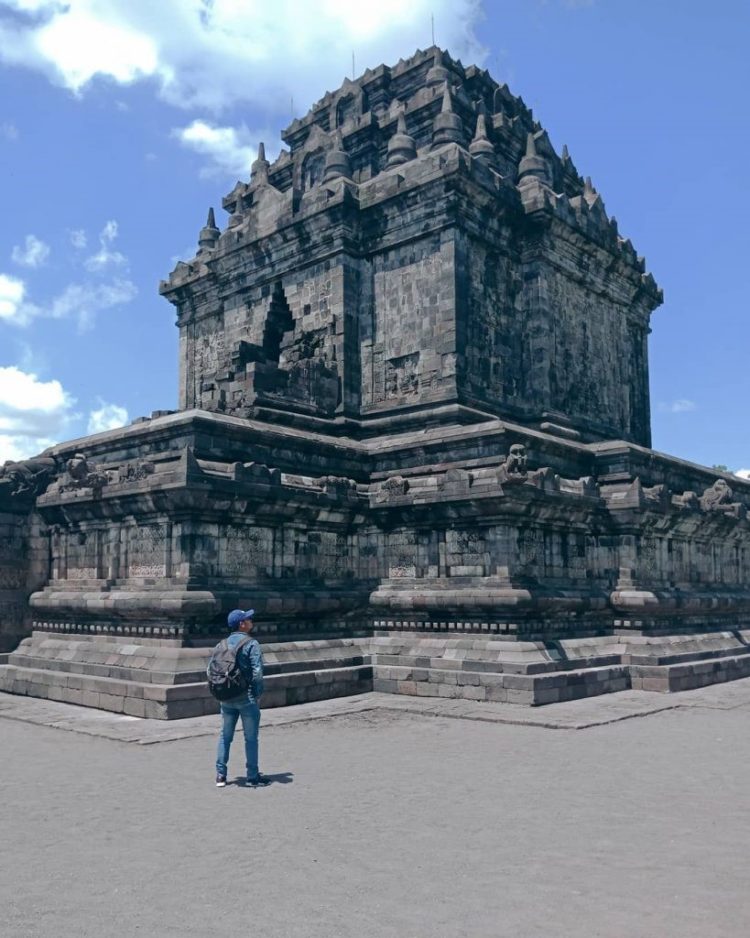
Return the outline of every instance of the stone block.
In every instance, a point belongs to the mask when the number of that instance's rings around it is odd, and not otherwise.
[[[396,682],[397,688],[397,693],[416,696],[417,692],[417,685],[415,682],[407,680],[400,680]]]

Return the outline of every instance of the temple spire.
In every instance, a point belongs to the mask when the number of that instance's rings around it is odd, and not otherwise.
[[[268,171],[270,165],[266,158],[264,143],[260,142],[258,148],[258,154],[256,159],[251,166],[251,173],[250,177],[251,185],[257,185],[268,182]]]
[[[209,207],[206,225],[200,230],[198,241],[199,248],[198,253],[199,255],[205,252],[213,249],[220,235],[220,232],[216,225],[214,211],[213,207]]]
[[[407,133],[405,114],[402,109],[398,116],[396,132],[390,139],[388,143],[388,151],[386,167],[389,168],[405,163],[415,158],[417,154],[414,138]]]
[[[463,124],[460,117],[453,111],[453,101],[450,86],[446,80],[444,87],[441,110],[435,119],[433,127],[432,144],[433,148],[452,142],[463,144]]]
[[[549,187],[552,182],[552,171],[547,159],[538,154],[534,132],[527,133],[525,156],[520,160],[518,171],[518,186],[525,186],[535,181]]]
[[[477,158],[486,162],[494,162],[495,154],[494,148],[487,136],[485,115],[483,109],[479,113],[474,137],[469,147],[470,153]]]
[[[349,157],[344,148],[343,139],[341,131],[337,131],[335,135],[333,148],[329,151],[326,158],[323,182],[328,182],[337,177],[351,178],[351,165]]]

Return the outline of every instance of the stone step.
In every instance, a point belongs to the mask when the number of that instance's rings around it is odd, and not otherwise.
[[[104,664],[77,659],[70,660],[27,654],[20,651],[13,654],[11,661],[7,662],[19,667],[55,671],[146,683],[183,685],[205,682],[205,663],[193,670],[174,671],[170,670],[152,670],[146,667],[127,667],[122,665]],[[285,673],[296,673],[300,671],[317,671],[335,668],[369,665],[369,655],[352,654],[350,649],[346,655],[285,660],[280,662],[265,662],[265,671],[268,676]]]
[[[621,665],[542,674],[513,674],[498,672],[471,671],[375,665],[373,687],[374,691],[421,696],[435,696],[532,705],[540,705],[630,689],[630,680],[627,667]]]
[[[15,664],[0,666],[0,691],[49,699],[121,713],[137,717],[160,719],[175,719],[218,712],[218,704],[210,694],[205,681],[179,684],[160,684],[67,672],[46,668],[21,667]],[[372,689],[372,668],[368,665],[301,671],[268,676],[262,706],[268,708],[367,692]]]
[[[403,654],[395,655],[378,653],[372,655],[373,664],[380,666],[406,666],[420,668],[431,668],[447,670],[460,670],[493,673],[530,674],[554,673],[564,670],[579,670],[583,668],[603,667],[621,664],[621,655],[603,655],[571,661],[561,660],[536,661],[530,660],[526,662],[508,661],[501,659],[479,659],[472,657],[429,657],[422,654]]]
[[[719,683],[750,677],[750,655],[746,654],[665,665],[630,665],[629,670],[633,689],[666,693],[693,689]]]
[[[740,647],[734,647],[706,650],[699,650],[670,654],[645,655],[641,654],[623,655],[623,662],[630,665],[645,666],[659,666],[721,659],[728,658],[741,658],[750,655],[750,646]]]

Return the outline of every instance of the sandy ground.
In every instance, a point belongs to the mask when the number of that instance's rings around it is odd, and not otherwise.
[[[213,786],[214,741],[208,736],[141,746],[0,719],[0,829],[1,833],[0,934],[5,938],[262,935],[271,938],[356,936],[364,938],[490,938],[598,938],[716,938],[749,936],[750,708],[682,709],[573,732],[385,712],[351,714],[262,730],[261,767],[279,779],[267,789],[254,790],[234,784],[221,791]],[[242,772],[243,764],[239,735],[229,771]]]

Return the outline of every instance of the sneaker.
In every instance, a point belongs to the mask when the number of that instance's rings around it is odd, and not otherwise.
[[[216,775],[216,787],[226,787],[227,782],[226,781],[226,776],[220,775]]]
[[[249,778],[247,779],[246,784],[251,787],[263,787],[269,785],[271,780],[270,778],[266,776],[259,773],[258,776],[253,779]]]

